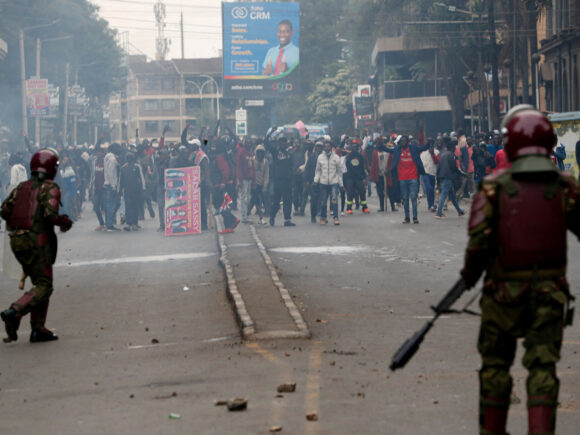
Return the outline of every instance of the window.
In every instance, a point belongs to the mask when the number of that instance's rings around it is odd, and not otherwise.
[[[157,133],[159,128],[158,127],[158,121],[146,121],[145,124],[145,131],[149,133]]]
[[[166,78],[161,80],[161,88],[164,89],[174,89],[175,87],[175,79],[172,78],[168,79]]]
[[[178,132],[178,122],[175,120],[172,120],[168,121],[163,121],[163,127],[168,126],[170,132]]]
[[[177,104],[176,100],[170,99],[166,99],[161,101],[161,106],[162,110],[175,110],[177,106]]]
[[[158,88],[158,84],[157,79],[149,78],[145,79],[143,79],[140,84],[141,84],[143,89],[146,90],[153,90]]]
[[[158,104],[157,100],[145,100],[144,105],[144,110],[149,111],[153,111],[158,110]]]

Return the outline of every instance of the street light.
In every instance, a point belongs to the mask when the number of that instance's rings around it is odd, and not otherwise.
[[[209,79],[201,85],[202,90],[203,88],[207,83],[211,81],[215,87],[216,91],[216,99],[217,119],[219,122],[220,118],[220,114],[219,93],[219,87],[217,82],[213,77],[208,75],[200,74],[200,77],[203,77]]]
[[[24,43],[24,32],[30,30],[52,26],[59,21],[58,19],[51,22],[39,25],[21,28],[19,32],[19,40],[21,71],[21,89],[22,111],[22,130],[28,135],[28,125],[26,105],[26,77],[25,66]]]

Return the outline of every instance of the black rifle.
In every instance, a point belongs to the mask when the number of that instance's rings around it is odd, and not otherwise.
[[[440,315],[450,311],[451,307],[463,293],[466,289],[464,280],[461,277],[435,307],[431,307],[435,312],[434,317],[425,324],[422,329],[415,333],[411,338],[406,340],[393,356],[390,368],[393,371],[400,368],[403,368],[406,364],[414,355],[417,351],[424,338]]]

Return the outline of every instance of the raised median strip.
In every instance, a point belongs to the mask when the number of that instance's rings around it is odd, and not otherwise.
[[[224,228],[221,219],[216,217],[217,240],[220,251],[220,262],[223,268],[226,280],[226,291],[229,299],[232,303],[235,315],[241,330],[243,338],[249,340],[288,338],[310,338],[311,333],[299,310],[279,277],[264,245],[260,239],[254,225],[240,225],[235,232],[224,235],[218,233]]]

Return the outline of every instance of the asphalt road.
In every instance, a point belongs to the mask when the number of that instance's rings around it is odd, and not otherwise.
[[[28,344],[29,325],[23,321],[19,341],[0,347],[0,433],[91,434],[266,434],[272,426],[282,425],[282,434],[472,434],[477,432],[477,372],[480,362],[475,348],[479,318],[467,314],[442,316],[408,366],[392,374],[387,366],[400,344],[430,318],[430,308],[457,279],[466,240],[466,218],[457,218],[453,210],[446,221],[438,221],[420,205],[420,225],[401,225],[402,212],[376,213],[375,196],[370,198],[371,214],[342,217],[340,226],[311,224],[309,217],[296,217],[297,228],[257,226],[257,235],[266,248],[276,271],[313,335],[310,339],[243,340],[225,289],[226,284],[215,232],[187,237],[168,238],[156,232],[157,222],[146,220],[140,233],[102,233],[93,231],[94,219],[87,203],[85,215],[69,233],[62,235],[47,326],[60,336],[58,343]],[[558,434],[576,434],[580,425],[580,331],[577,325],[567,329],[559,373],[561,383]],[[513,435],[526,433],[525,372],[521,365],[521,345],[513,371],[515,400],[510,411],[508,429]],[[252,279],[263,279],[263,259],[255,251],[255,274],[247,272],[252,263],[246,259],[234,272],[252,292]],[[573,293],[580,295],[579,244],[570,236],[570,281]],[[16,280],[3,279],[0,283],[0,307],[7,307],[19,294]],[[247,411],[230,412],[213,401],[238,397],[248,399]],[[259,316],[273,303],[248,296],[248,311]],[[235,234],[224,236],[225,243],[239,248],[248,226],[240,226]],[[290,382],[297,385],[295,393],[276,393],[277,385]],[[461,309],[475,294],[472,290],[456,304]],[[319,421],[307,421],[305,415],[316,411]],[[181,418],[168,418],[172,412]]]

